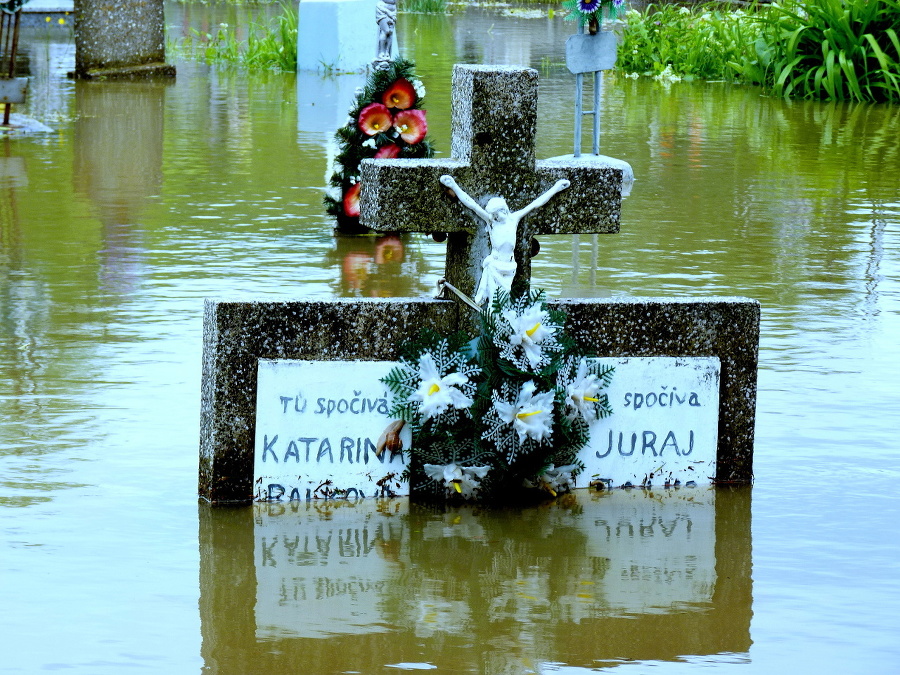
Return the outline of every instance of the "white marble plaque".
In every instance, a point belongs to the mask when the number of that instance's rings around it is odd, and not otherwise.
[[[255,500],[260,501],[302,500],[320,498],[351,498],[408,494],[408,484],[398,480],[406,464],[401,454],[385,452],[378,456],[375,451],[378,438],[392,420],[388,415],[390,397],[387,389],[380,381],[395,364],[391,362],[271,360],[259,359],[258,367],[254,477]],[[404,449],[410,446],[409,431],[405,428]]]
[[[626,485],[641,486],[685,485],[689,483],[708,484],[715,478],[718,428],[720,361],[717,357],[630,357],[597,359],[616,368],[607,392],[614,414],[591,425],[591,441],[578,456],[587,468],[578,480],[578,487],[584,487],[592,480],[601,480],[614,487]]]
[[[406,465],[401,453],[375,455],[377,440],[389,423],[390,394],[380,381],[396,363],[390,362],[259,360],[258,370],[254,486],[256,501],[286,501],[325,498],[351,498],[408,494],[408,484],[398,480]],[[591,440],[578,456],[587,468],[578,478],[577,487],[587,487],[591,481],[601,480],[611,487],[710,484],[715,476],[718,423],[720,360],[716,358],[631,357],[599,359],[616,368],[608,393],[614,414],[591,425]],[[404,449],[412,445],[408,426],[402,431]]]

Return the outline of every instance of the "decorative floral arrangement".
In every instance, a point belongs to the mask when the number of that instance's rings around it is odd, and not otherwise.
[[[604,8],[610,18],[616,18],[617,14],[625,6],[625,0],[564,0],[562,7],[570,11],[564,19],[569,20],[579,20],[579,29],[588,24],[590,34],[595,34],[599,28],[603,18]]]
[[[434,153],[430,140],[426,138],[427,131],[426,112],[421,107],[425,93],[424,85],[414,75],[414,65],[409,61],[397,59],[388,63],[386,69],[373,71],[369,76],[365,86],[357,91],[356,99],[350,110],[347,123],[338,129],[335,136],[340,148],[335,160],[335,169],[330,183],[336,190],[336,195],[328,194],[324,199],[327,212],[337,218],[339,230],[346,232],[362,231],[359,224],[360,162],[367,158],[431,158]]]
[[[546,497],[570,490],[583,466],[576,457],[589,439],[589,422],[613,414],[604,390],[612,380],[613,368],[593,363],[563,330],[564,314],[547,306],[542,291],[515,299],[500,291],[480,314],[481,335],[473,339],[462,332],[446,337],[428,330],[404,346],[401,361],[383,380],[393,395],[391,415],[411,425],[413,441],[406,475],[413,493],[434,500],[506,501],[531,495]]]

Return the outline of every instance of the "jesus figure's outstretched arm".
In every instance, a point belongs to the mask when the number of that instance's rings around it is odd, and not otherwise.
[[[456,195],[462,203],[476,213],[476,214],[487,222],[490,222],[490,215],[470,196],[458,185],[452,176],[446,175],[442,175],[439,182],[453,190]]]
[[[544,205],[555,195],[570,186],[570,181],[566,179],[561,179],[554,184],[549,190],[526,206],[512,214],[513,218],[517,221],[532,211]]]

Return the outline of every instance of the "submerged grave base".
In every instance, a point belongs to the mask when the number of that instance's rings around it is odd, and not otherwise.
[[[205,663],[226,663],[240,672],[274,672],[286,663],[324,663],[335,672],[369,672],[385,664],[410,663],[453,664],[456,672],[521,672],[523,662],[554,662],[596,668],[607,657],[613,666],[625,659],[677,659],[684,654],[740,654],[750,649],[750,621],[752,617],[751,490],[743,488],[700,488],[693,490],[578,491],[545,508],[487,510],[472,506],[444,509],[393,499],[264,503],[234,510],[199,506],[200,572],[200,609]],[[521,641],[523,625],[536,637]],[[459,648],[460,640],[479,649]]]
[[[351,361],[397,361],[402,343],[426,326],[440,333],[451,333],[460,323],[460,313],[471,311],[447,300],[381,300],[246,302],[207,300],[205,309],[199,488],[201,498],[215,503],[249,502],[258,497],[254,478],[255,448],[259,448],[256,426],[258,369],[259,360]],[[715,476],[709,476],[716,483],[747,483],[751,482],[760,311],[758,302],[744,298],[714,298],[695,300],[635,298],[628,299],[566,300],[550,303],[567,313],[566,332],[583,342],[584,348],[603,357],[717,357],[721,363]],[[372,475],[374,484],[385,477]]]

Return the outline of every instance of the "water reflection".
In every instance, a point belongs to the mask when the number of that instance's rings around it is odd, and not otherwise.
[[[100,290],[123,297],[136,288],[142,276],[142,254],[145,248],[138,222],[148,198],[159,194],[163,180],[162,166],[165,123],[165,92],[168,85],[166,81],[154,81],[110,83],[79,82],[76,86],[75,98],[78,115],[74,127],[74,164],[72,174],[75,192],[86,196],[92,203],[102,227],[100,255]]]
[[[388,233],[375,236],[354,236],[335,234],[334,248],[326,258],[326,262],[335,265],[340,271],[335,295],[361,297],[415,297],[427,292],[428,288],[422,277],[422,272],[427,266],[422,253],[422,247],[417,245],[423,238],[406,234]]]
[[[547,662],[590,667],[636,659],[675,660],[683,656],[747,652],[750,646],[751,590],[750,490],[620,491],[600,494],[583,491],[556,505],[522,511],[483,511],[476,508],[440,510],[399,500],[263,504],[234,509],[200,507],[202,653],[208,673],[269,672],[309,663],[318,672],[380,672],[393,664],[428,663],[448,672],[518,673],[534,671]]]

